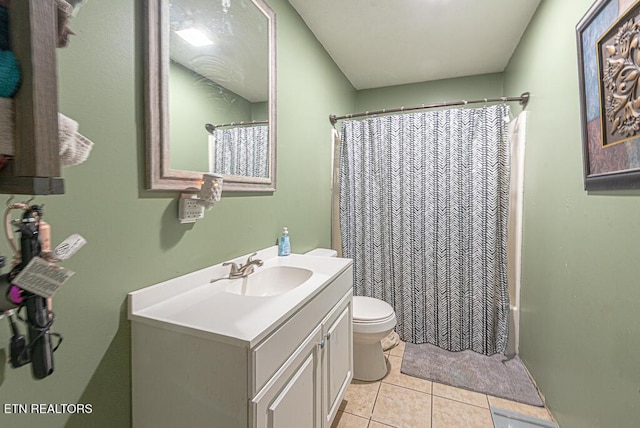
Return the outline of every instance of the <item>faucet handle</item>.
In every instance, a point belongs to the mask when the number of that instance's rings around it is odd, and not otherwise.
[[[230,269],[230,275],[238,274],[239,272],[239,268],[237,264],[233,262],[225,262],[221,265],[224,266],[231,266]]]
[[[252,258],[258,254],[255,252],[249,256],[246,262],[245,266],[250,265],[261,266],[263,265],[263,261],[259,259],[252,260],[254,259]]]
[[[249,255],[247,260],[246,263],[247,264],[251,262],[253,257],[257,255],[257,252],[252,253],[254,254]]]

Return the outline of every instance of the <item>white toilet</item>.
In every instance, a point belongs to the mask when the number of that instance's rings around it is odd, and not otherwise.
[[[387,303],[379,299],[361,296],[353,296],[353,325],[354,347],[354,379],[365,381],[375,381],[383,378],[387,373],[387,365],[382,346],[381,341],[391,333],[396,325],[396,317],[393,308]]]
[[[382,379],[387,373],[388,369],[381,342],[384,338],[392,332],[397,323],[395,313],[391,305],[379,299],[361,296],[353,296],[353,305],[354,375],[354,379],[365,381],[376,381]],[[316,256],[336,257],[338,253],[334,250],[322,249],[315,249],[305,254]]]

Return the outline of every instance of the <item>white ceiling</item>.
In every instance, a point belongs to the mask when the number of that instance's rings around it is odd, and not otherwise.
[[[356,89],[364,89],[497,72],[504,70],[524,31],[541,0],[288,0]]]

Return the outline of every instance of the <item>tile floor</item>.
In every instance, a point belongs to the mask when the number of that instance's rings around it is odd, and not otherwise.
[[[394,427],[409,428],[413,427],[428,428],[494,428],[489,407],[493,406],[546,420],[554,420],[547,409],[518,403],[405,375],[400,372],[405,343],[403,343],[387,352],[391,368],[387,376],[380,381],[374,382],[353,381],[347,391],[339,411],[331,428],[377,428]]]

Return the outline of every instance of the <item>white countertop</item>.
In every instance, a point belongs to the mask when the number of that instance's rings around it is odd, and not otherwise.
[[[264,297],[242,296],[225,291],[228,282],[224,281],[209,283],[211,279],[227,276],[230,268],[219,264],[133,292],[129,294],[129,320],[136,322],[141,322],[168,329],[202,337],[209,337],[221,341],[247,347],[253,347],[274,328],[290,316],[300,307],[349,267],[352,263],[351,259],[311,256],[294,254],[284,257],[277,257],[277,247],[273,246],[260,251],[254,259],[264,260],[263,266],[255,268],[255,272],[275,266],[288,266],[309,269],[314,273],[307,281],[290,291],[274,296]],[[248,254],[232,260],[238,263],[245,263]]]

